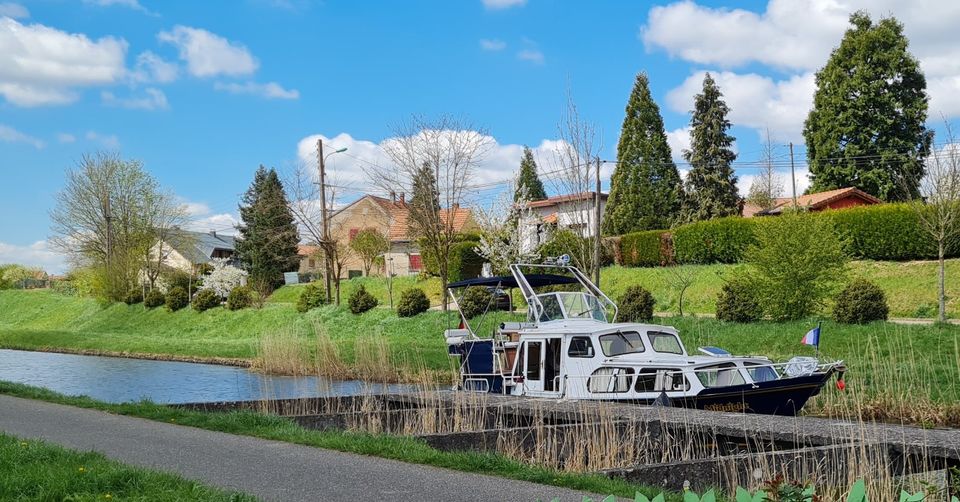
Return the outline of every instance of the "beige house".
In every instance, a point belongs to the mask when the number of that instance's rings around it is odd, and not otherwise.
[[[372,195],[365,195],[333,213],[330,218],[330,232],[333,239],[343,242],[349,242],[362,230],[372,228],[386,236],[390,244],[389,250],[385,255],[383,267],[379,270],[371,270],[371,273],[381,274],[385,272],[397,275],[409,275],[419,273],[423,267],[419,249],[414,241],[409,235],[408,227],[409,205],[401,192],[398,197],[395,193],[389,199]],[[454,229],[459,232],[475,229],[477,225],[470,209],[456,207],[452,210],[444,211],[443,216],[452,215]],[[320,273],[323,268],[322,258],[317,255],[315,246],[301,246],[301,273]],[[362,259],[351,255],[341,275],[343,279],[362,275],[363,269]]]
[[[521,219],[519,226],[521,239],[521,249],[525,252],[535,251],[539,246],[549,241],[552,236],[552,229],[569,229],[583,237],[591,237],[595,236],[596,220],[596,192],[591,191],[568,195],[562,195],[536,201],[529,202],[524,206],[530,212]],[[601,192],[600,197],[600,207],[601,217],[606,208],[608,194]]]
[[[159,256],[161,266],[181,270],[188,272],[195,270],[197,266],[211,264],[214,258],[233,259],[235,252],[235,237],[214,232],[198,232],[182,230],[174,230],[166,240],[158,242],[151,251],[151,256],[156,260]]]

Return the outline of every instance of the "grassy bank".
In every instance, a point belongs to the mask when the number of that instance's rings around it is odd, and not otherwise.
[[[40,441],[24,440],[0,433],[0,500],[137,500],[218,501],[256,501],[255,497],[218,490],[169,474],[128,466],[108,459],[99,453],[91,452],[82,453],[66,449]]]
[[[637,490],[651,497],[661,490],[636,485],[598,475],[576,474],[533,466],[497,455],[472,452],[445,452],[432,448],[423,441],[415,438],[340,431],[317,431],[305,429],[291,421],[280,417],[247,412],[205,413],[172,408],[147,402],[123,404],[108,404],[84,397],[70,397],[39,388],[0,381],[0,393],[15,396],[139,417],[187,426],[372,456],[466,472],[478,473],[597,493],[614,494],[624,497],[633,497]],[[683,500],[679,495],[673,495],[666,500]]]

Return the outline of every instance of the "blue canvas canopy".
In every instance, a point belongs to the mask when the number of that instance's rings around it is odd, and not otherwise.
[[[494,277],[485,277],[462,280],[449,284],[447,288],[454,289],[463,288],[473,286],[486,286],[506,288],[514,288],[518,287],[516,279],[512,276],[498,276]],[[561,275],[551,274],[530,274],[525,277],[530,286],[535,288],[544,286],[570,284],[577,284],[580,282],[575,278]]]

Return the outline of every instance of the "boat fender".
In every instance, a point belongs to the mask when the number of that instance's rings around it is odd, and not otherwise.
[[[661,391],[661,394],[656,398],[652,404],[652,406],[667,407],[672,407],[673,405],[671,398],[667,395],[665,391]]]
[[[843,391],[845,390],[846,386],[844,378],[844,371],[840,371],[837,378],[836,382],[836,386],[838,390]]]

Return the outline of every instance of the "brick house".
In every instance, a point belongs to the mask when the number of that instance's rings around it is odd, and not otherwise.
[[[883,201],[863,191],[853,187],[849,187],[827,191],[797,196],[797,205],[813,212],[831,209],[835,210],[867,205],[881,204]],[[753,204],[743,204],[743,217],[766,216],[776,216],[793,206],[793,199],[789,196],[776,199],[772,207],[765,210]]]

